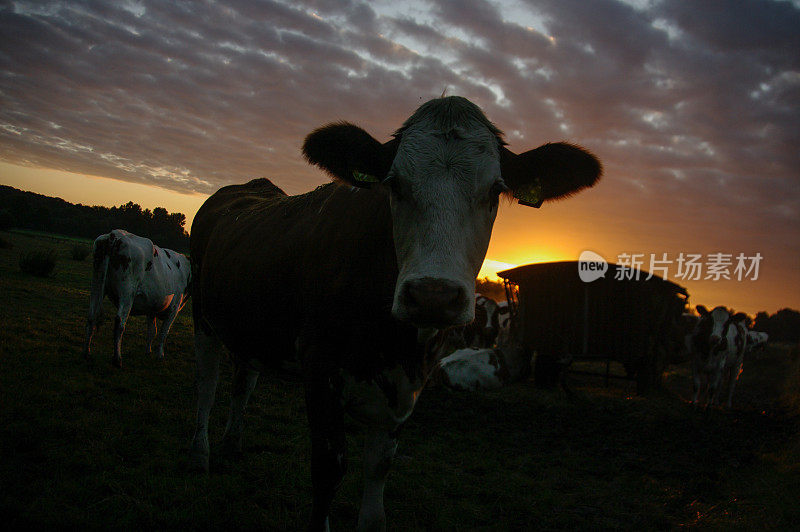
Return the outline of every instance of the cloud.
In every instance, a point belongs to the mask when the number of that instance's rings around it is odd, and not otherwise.
[[[86,0],[70,2],[6,2],[0,11],[0,160],[49,167],[161,186],[179,191],[212,192],[223,185],[266,175],[291,193],[304,192],[327,178],[302,161],[299,148],[305,135],[320,124],[341,119],[357,122],[383,141],[421,103],[443,92],[465,95],[483,107],[517,152],[560,138],[585,144],[601,156],[608,171],[602,194],[653,207],[669,196],[675,217],[687,217],[707,209],[751,227],[762,221],[785,229],[800,222],[799,178],[800,104],[800,10],[795,2],[734,0],[705,2],[580,0],[383,2],[346,1],[107,2]]]

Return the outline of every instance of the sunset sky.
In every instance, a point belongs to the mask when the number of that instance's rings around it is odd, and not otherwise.
[[[800,1],[756,0],[687,0],[337,1],[55,1],[17,2],[0,0],[0,183],[85,204],[119,205],[128,201],[185,213],[190,222],[203,200],[221,186],[267,176],[289,194],[306,192],[329,179],[303,161],[299,150],[305,135],[318,126],[338,119],[356,122],[383,142],[422,103],[443,93],[465,96],[478,105],[505,134],[511,150],[521,152],[547,142],[565,140],[586,146],[602,160],[606,175],[595,188],[538,210],[511,204],[501,206],[483,273],[536,261],[576,260],[582,250],[592,250],[614,263],[621,254],[642,254],[646,270],[651,256],[730,254],[734,257],[762,255],[758,280],[676,280],[677,264],[670,266],[668,277],[689,289],[693,304],[726,305],[750,313],[800,307]]]

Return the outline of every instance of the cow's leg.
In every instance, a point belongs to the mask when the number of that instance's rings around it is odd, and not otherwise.
[[[90,317],[87,321],[85,329],[84,357],[88,361],[86,362],[92,363],[91,351],[91,347],[92,339],[94,333],[97,329],[99,324],[99,320],[95,320]]]
[[[149,355],[152,351],[152,343],[157,331],[157,327],[156,320],[155,316],[147,316],[147,352]]]
[[[164,319],[156,341],[156,357],[163,360],[164,354],[164,344],[168,333],[181,308],[179,304],[173,304],[170,308],[169,313],[165,319]]]
[[[742,370],[742,364],[740,363],[731,368],[729,378],[728,396],[727,398],[726,405],[729,410],[732,406],[732,399],[735,387]]]
[[[311,474],[312,478],[313,504],[309,530],[329,530],[328,517],[331,503],[340,482],[346,471],[346,443],[344,429],[343,410],[340,400],[340,392],[334,389],[330,376],[318,375],[310,375],[306,384],[306,403],[311,435],[312,449]]]
[[[192,443],[190,460],[192,468],[202,470],[207,472],[209,468],[209,455],[208,422],[211,409],[213,405],[219,373],[219,364],[221,356],[221,344],[218,339],[202,331],[196,329],[194,337],[196,364],[196,386],[198,397],[196,428]]]
[[[222,443],[223,450],[226,454],[237,455],[242,452],[242,437],[244,412],[251,394],[256,384],[259,373],[242,363],[235,361],[231,397],[231,407]]]
[[[699,370],[694,364],[692,370],[693,378],[693,394],[692,403],[697,406],[700,393],[701,387],[702,389],[703,380]]]
[[[365,440],[363,462],[364,460],[364,480],[362,501],[358,521],[358,530],[386,530],[386,521],[383,502],[384,488],[389,469],[397,448],[397,441],[394,435],[383,429],[376,428],[367,433]]]
[[[122,338],[125,328],[132,306],[132,298],[125,297],[120,299],[119,305],[114,325],[114,353],[112,361],[113,365],[119,368],[122,368],[121,347]]]
[[[714,406],[718,401],[718,397],[722,381],[723,373],[722,371],[715,371],[713,375],[709,375],[708,391],[707,393],[708,397],[707,404]]]

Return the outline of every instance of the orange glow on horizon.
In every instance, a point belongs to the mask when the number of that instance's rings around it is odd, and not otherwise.
[[[528,264],[559,261],[576,261],[583,250],[592,250],[611,262],[617,262],[618,253],[652,253],[669,252],[672,258],[679,252],[744,251],[751,253],[755,248],[743,247],[723,233],[718,248],[708,248],[694,226],[677,223],[661,232],[653,232],[652,225],[639,231],[636,223],[618,220],[604,211],[582,206],[578,197],[572,202],[578,207],[567,209],[560,204],[551,205],[533,224],[530,210],[509,205],[503,208],[496,222],[486,258],[477,277],[498,281],[497,272]],[[190,229],[195,214],[208,196],[201,194],[184,194],[155,186],[50,169],[26,167],[0,161],[0,184],[87,205],[117,206],[133,201],[145,209],[164,207],[170,212],[183,212],[187,218],[186,230]],[[761,310],[773,313],[782,308],[799,308],[797,260],[790,247],[761,250],[765,256],[758,281],[731,281],[683,280],[673,278],[674,270],[670,270],[670,279],[688,290],[692,307],[701,303],[710,309],[720,304],[752,315]],[[639,211],[631,211],[627,215],[633,218]]]
[[[501,281],[496,272],[514,268],[518,266],[536,263],[550,262],[566,260],[576,260],[565,254],[553,251],[545,251],[531,252],[529,249],[516,252],[512,252],[507,255],[513,262],[508,262],[487,258],[485,259],[478,275],[479,279],[488,278],[493,281]]]
[[[150,185],[127,182],[120,180],[57,170],[29,167],[0,162],[0,184],[44,195],[58,197],[71,203],[87,205],[99,205],[109,207],[122,205],[130,201],[138,204],[144,209],[152,210],[156,207],[166,208],[170,213],[179,212],[185,214],[187,219],[185,230],[189,231],[195,214],[208,196],[203,194],[185,194]]]

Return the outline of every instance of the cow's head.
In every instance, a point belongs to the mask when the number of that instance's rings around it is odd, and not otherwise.
[[[499,325],[499,309],[498,305],[495,301],[480,294],[475,293],[475,321],[481,330],[481,335],[482,345],[486,347],[492,347],[497,339],[500,328]]]
[[[719,306],[710,311],[704,306],[700,305],[695,308],[700,315],[694,334],[694,342],[701,352],[708,354],[725,349],[728,344],[729,331],[731,327],[737,327],[737,324],[745,321],[748,317],[743,313],[739,313],[733,314],[723,306]]]
[[[303,149],[306,158],[343,182],[360,187],[380,186],[390,190],[394,243],[399,270],[392,310],[394,317],[421,326],[443,327],[468,323],[474,317],[474,281],[484,259],[501,195],[513,196],[525,205],[539,207],[542,202],[565,197],[594,184],[602,173],[600,162],[583,148],[564,143],[548,144],[518,155],[506,149],[500,132],[474,104],[461,97],[443,97],[424,103],[384,145],[359,127],[346,123],[332,124],[316,130],[307,137]]]

